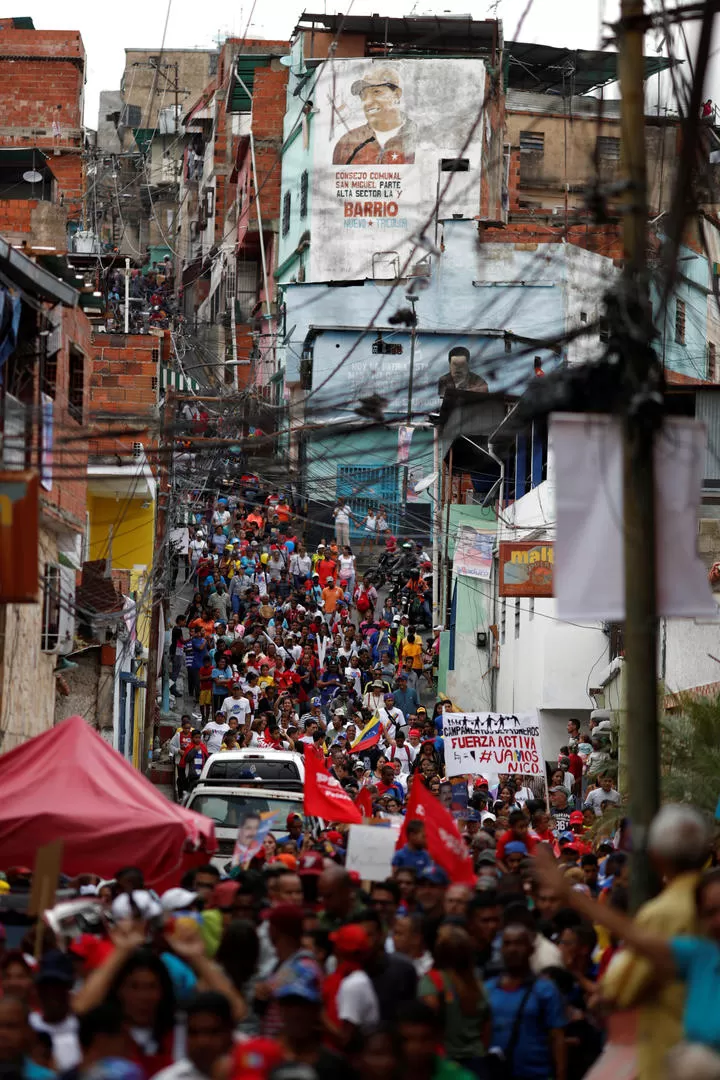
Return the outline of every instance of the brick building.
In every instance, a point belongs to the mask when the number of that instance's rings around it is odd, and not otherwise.
[[[37,541],[29,534],[21,558],[37,565],[37,594],[32,602],[0,603],[0,746],[5,750],[52,726],[59,658],[72,649],[75,621],[75,568],[80,566],[86,521],[87,443],[84,437],[88,405],[88,360],[90,352],[90,323],[78,305],[78,291],[0,239],[0,270],[3,282],[12,283],[12,293],[3,288],[5,303],[20,307],[16,335],[9,333],[4,344],[10,346],[0,386],[0,454],[4,484],[13,485],[15,471],[30,471],[39,477],[39,519]]]
[[[80,32],[37,30],[29,18],[0,19],[0,99],[4,108],[0,130],[0,232],[14,243],[62,252],[68,249],[68,230],[79,227],[82,220],[83,168],[83,141],[82,118],[86,58]]]
[[[273,273],[276,267],[280,214],[281,151],[288,70],[279,62],[289,45],[282,41],[228,39],[220,51],[217,75],[184,117],[184,126],[190,135],[180,194],[181,217],[179,235],[184,311],[197,332],[202,348],[219,362],[230,361],[226,380],[240,386],[266,383],[275,370],[276,293]]]

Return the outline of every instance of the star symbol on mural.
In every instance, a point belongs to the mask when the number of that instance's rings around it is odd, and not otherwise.
[[[368,223],[369,227],[372,227],[374,223],[373,221],[369,221]]]
[[[399,155],[396,153],[392,153],[391,158],[393,161],[397,161]]]

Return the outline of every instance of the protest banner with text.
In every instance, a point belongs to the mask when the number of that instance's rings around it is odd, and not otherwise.
[[[449,778],[466,774],[494,777],[501,773],[532,776],[544,775],[544,760],[542,752],[539,722],[535,713],[512,714],[490,713],[444,713],[443,728],[446,774]]]

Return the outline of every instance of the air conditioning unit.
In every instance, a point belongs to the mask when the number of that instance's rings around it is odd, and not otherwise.
[[[72,652],[74,645],[75,613],[75,569],[55,563],[48,563],[45,567],[43,595],[43,617],[41,645],[42,652],[66,655]]]

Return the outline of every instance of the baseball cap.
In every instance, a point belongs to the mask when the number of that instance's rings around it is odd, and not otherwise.
[[[139,918],[150,919],[158,917],[163,914],[163,909],[159,901],[148,890],[136,890],[129,894],[124,892],[112,902],[111,913],[114,920],[121,920]]]
[[[571,831],[567,830],[559,834],[558,840],[560,844],[570,844],[574,843],[575,839],[575,835]]]
[[[377,679],[372,682],[373,687],[378,687],[382,688],[384,685],[383,681],[379,679]]]
[[[505,854],[522,854],[524,855],[528,853],[527,845],[521,841],[510,841],[505,846]]]
[[[582,811],[576,810],[570,814],[569,821],[570,824],[584,824],[584,817]]]
[[[416,715],[423,713],[427,715],[427,710],[424,706],[420,705],[417,709],[416,711]]]
[[[320,853],[314,852],[306,852],[299,857],[298,874],[301,876],[318,875],[322,874],[324,867],[324,858]]]
[[[569,795],[568,790],[565,786],[561,785],[557,785],[550,788],[550,793],[562,792]]]
[[[168,912],[188,909],[197,899],[198,893],[179,887],[168,889],[168,890],[161,895],[160,902],[165,912]]]
[[[497,866],[497,860],[493,851],[488,849],[480,853],[475,860],[477,865],[482,865]]]
[[[229,910],[232,906],[234,900],[241,887],[239,882],[232,880],[226,880],[218,883],[214,888],[211,897],[209,907],[214,908]]]
[[[477,776],[474,781],[473,786],[477,788],[483,785],[488,785],[488,781],[485,777],[481,776]]]
[[[342,955],[367,955],[371,950],[370,938],[364,928],[357,924],[348,924],[329,934],[329,938],[335,948],[336,953]]]
[[[72,960],[69,955],[58,950],[51,950],[41,958],[38,971],[35,978],[36,983],[48,981],[64,983],[71,986],[75,981]]]
[[[311,706],[320,706],[322,703],[321,697],[317,696],[312,698],[311,699],[311,703],[310,701]]]
[[[446,873],[439,867],[435,865],[431,865],[424,868],[420,873],[418,877],[418,881],[440,886],[445,886],[449,884],[449,879]]]
[[[317,974],[317,967],[305,957],[296,957],[287,961],[282,965],[283,975],[275,985],[272,996],[276,1000],[282,1000],[292,998],[298,998],[314,1004],[320,1004],[322,1000],[321,984]]]
[[[298,819],[302,821],[302,817],[299,813],[295,812],[291,812],[287,815],[286,822],[286,827],[289,828],[291,824],[294,820],[298,820]]]

